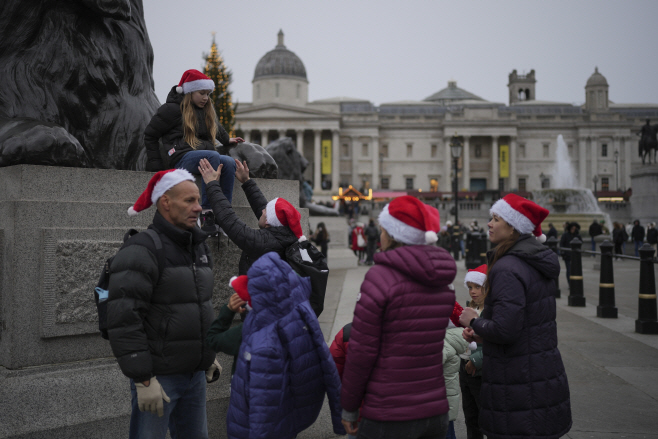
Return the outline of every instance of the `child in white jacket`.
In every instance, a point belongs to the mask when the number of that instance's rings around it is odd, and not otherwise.
[[[443,356],[443,371],[444,375],[446,392],[449,405],[449,425],[446,439],[455,439],[454,422],[458,416],[460,388],[459,372],[460,368],[460,355],[467,351],[469,344],[462,336],[463,328],[454,327],[447,329],[444,341]]]

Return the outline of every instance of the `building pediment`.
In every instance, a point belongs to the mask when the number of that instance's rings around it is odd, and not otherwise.
[[[281,119],[339,119],[341,115],[324,111],[302,107],[290,106],[278,104],[265,104],[267,105],[253,106],[241,109],[239,107],[236,116],[239,119],[270,119],[274,118]]]

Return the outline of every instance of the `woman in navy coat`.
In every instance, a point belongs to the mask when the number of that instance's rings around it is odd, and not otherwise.
[[[510,194],[494,204],[490,211],[492,218],[488,225],[490,241],[498,246],[488,253],[488,269],[485,293],[484,309],[479,317],[474,310],[466,308],[460,318],[460,323],[465,326],[464,337],[469,341],[483,342],[484,362],[482,372],[481,407],[479,420],[482,431],[489,439],[506,438],[559,438],[568,432],[572,424],[567,376],[557,345],[556,308],[554,293],[560,267],[557,255],[541,244],[545,238],[541,231],[541,224],[549,212],[531,201],[514,194]]]

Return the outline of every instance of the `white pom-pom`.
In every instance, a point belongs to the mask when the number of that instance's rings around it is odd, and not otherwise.
[[[131,206],[128,210],[127,212],[129,216],[135,216],[139,213],[136,211],[135,211],[133,206]]]
[[[308,240],[307,239],[303,234],[299,239],[298,237],[298,242],[300,242],[300,243]]]
[[[181,86],[177,86],[176,88],[176,92],[179,94],[182,94],[183,92],[183,88]]]
[[[475,351],[477,348],[477,343],[475,342],[470,342],[469,344],[469,348],[471,351]]]
[[[436,232],[430,230],[425,232],[425,240],[426,244],[432,244],[438,241],[438,237],[436,233]]]
[[[544,243],[545,242],[547,238],[545,234],[542,233],[542,235],[538,237],[537,236],[537,240],[541,243]]]
[[[229,285],[231,287],[233,287],[232,283],[237,279],[237,276],[234,276],[230,278]]]

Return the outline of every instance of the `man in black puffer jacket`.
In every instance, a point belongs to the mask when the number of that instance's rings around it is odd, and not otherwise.
[[[285,249],[297,241],[307,240],[301,232],[300,215],[293,206],[283,198],[277,198],[268,202],[254,181],[250,179],[247,164],[236,161],[235,177],[242,183],[242,188],[255,215],[259,220],[259,229],[255,229],[248,226],[239,218],[224,195],[217,180],[222,170],[214,171],[207,161],[202,160],[200,166],[200,172],[206,183],[208,197],[215,216],[215,220],[228,236],[242,251],[239,263],[239,275],[246,275],[248,270],[257,259],[268,252],[276,252],[285,259]],[[278,220],[277,215],[284,204],[287,206],[285,212],[289,214],[286,224]]]
[[[140,233],[129,239],[114,258],[110,267],[108,310],[108,333],[113,352],[123,373],[131,379],[132,407],[130,438],[142,437],[147,432],[158,432],[155,436],[164,438],[169,424],[176,425],[176,437],[207,437],[206,407],[206,380],[211,383],[214,371],[221,371],[214,352],[205,344],[205,336],[214,317],[212,304],[213,278],[211,254],[205,241],[207,235],[195,225],[201,211],[199,191],[191,174],[183,169],[158,172],[152,179],[147,189],[129,210],[131,216],[155,203],[158,209],[149,228],[159,234],[159,242],[146,233]]]

